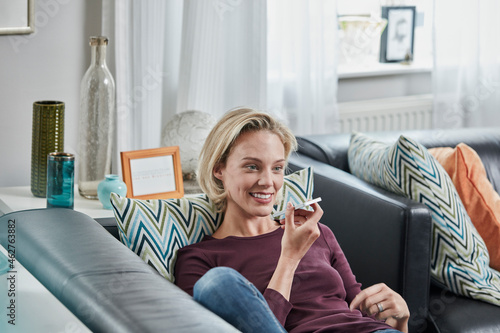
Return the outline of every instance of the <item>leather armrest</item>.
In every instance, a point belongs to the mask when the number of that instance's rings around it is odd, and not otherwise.
[[[382,282],[401,294],[408,304],[411,313],[410,332],[417,332],[424,326],[427,316],[430,274],[431,213],[424,205],[369,184],[344,171],[300,154],[293,154],[290,159],[289,168],[293,171],[310,166],[314,167],[314,197],[322,197],[321,205],[324,211],[322,222],[331,228],[339,242],[358,280],[365,287]]]
[[[8,221],[15,221],[16,249],[16,259],[93,332],[159,332],[167,330],[174,332],[238,332],[232,326],[196,302],[185,292],[165,279],[106,231],[97,223],[85,214],[68,209],[59,209],[55,208],[14,212],[0,217],[0,243],[5,247],[7,242],[8,228]]]

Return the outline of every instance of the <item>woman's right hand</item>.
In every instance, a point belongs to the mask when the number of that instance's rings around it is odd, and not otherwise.
[[[285,220],[281,227],[285,230],[282,239],[281,253],[274,273],[269,283],[268,288],[276,290],[289,300],[294,275],[300,261],[320,234],[318,223],[324,212],[317,203],[311,205],[315,211],[295,210],[292,204],[288,203],[285,215]]]
[[[303,257],[320,234],[318,223],[323,214],[323,211],[317,203],[312,204],[313,211],[303,210],[295,210],[292,204],[288,202],[283,226],[284,232],[282,240],[282,248],[281,255],[294,260],[299,260]]]

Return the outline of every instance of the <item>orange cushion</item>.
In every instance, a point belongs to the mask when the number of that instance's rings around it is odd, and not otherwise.
[[[486,172],[483,164],[478,154],[470,147],[465,144],[461,143],[454,148],[445,147],[428,149],[429,151],[444,168],[452,180],[468,214],[472,222],[483,239],[486,245],[490,255],[490,267],[500,271],[500,197],[487,178]]]

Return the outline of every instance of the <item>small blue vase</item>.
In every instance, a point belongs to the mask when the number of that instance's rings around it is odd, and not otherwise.
[[[118,175],[114,174],[106,175],[104,180],[100,182],[97,189],[98,197],[103,206],[104,209],[112,209],[112,207],[110,199],[110,195],[112,192],[116,193],[121,196],[125,196],[127,193],[127,188],[126,184],[122,181]]]

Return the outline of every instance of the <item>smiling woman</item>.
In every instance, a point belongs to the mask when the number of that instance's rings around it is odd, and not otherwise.
[[[227,113],[215,126],[210,133],[202,149],[200,156],[197,173],[200,186],[204,192],[211,196],[221,211],[225,210],[226,203],[225,201],[227,194],[224,190],[223,182],[213,174],[215,167],[222,166],[226,163],[230,153],[240,135],[249,132],[265,130],[278,136],[281,141],[283,153],[281,158],[287,160],[290,153],[295,150],[297,144],[294,135],[289,129],[266,113],[258,113],[251,109],[238,109],[231,112]]]
[[[283,183],[285,160],[283,143],[277,135],[269,131],[252,131],[240,135],[236,141],[226,162],[216,165],[214,169],[214,176],[223,184],[226,195],[226,204],[225,221],[238,221],[245,217],[252,219],[265,219],[264,223],[253,223],[246,225],[242,225],[234,223],[225,223],[214,233],[213,238],[224,238],[231,235],[244,236],[255,236],[276,229],[277,225],[269,217]],[[261,147],[267,147],[264,151]]]
[[[324,212],[318,203],[313,203],[310,210],[296,209],[288,202],[284,220],[275,221],[270,215],[284,181],[284,173],[289,155],[297,146],[296,139],[290,130],[268,114],[250,109],[237,109],[226,113],[210,132],[201,153],[198,176],[202,188],[223,214],[222,223],[212,236],[205,236],[201,242],[179,249],[175,270],[175,280],[178,286],[193,296],[196,300],[243,332],[287,332],[333,331],[367,333],[396,328],[406,333],[409,316],[408,308],[402,297],[383,284],[377,284],[362,291],[351,270],[343,253],[331,230],[319,222]]]

